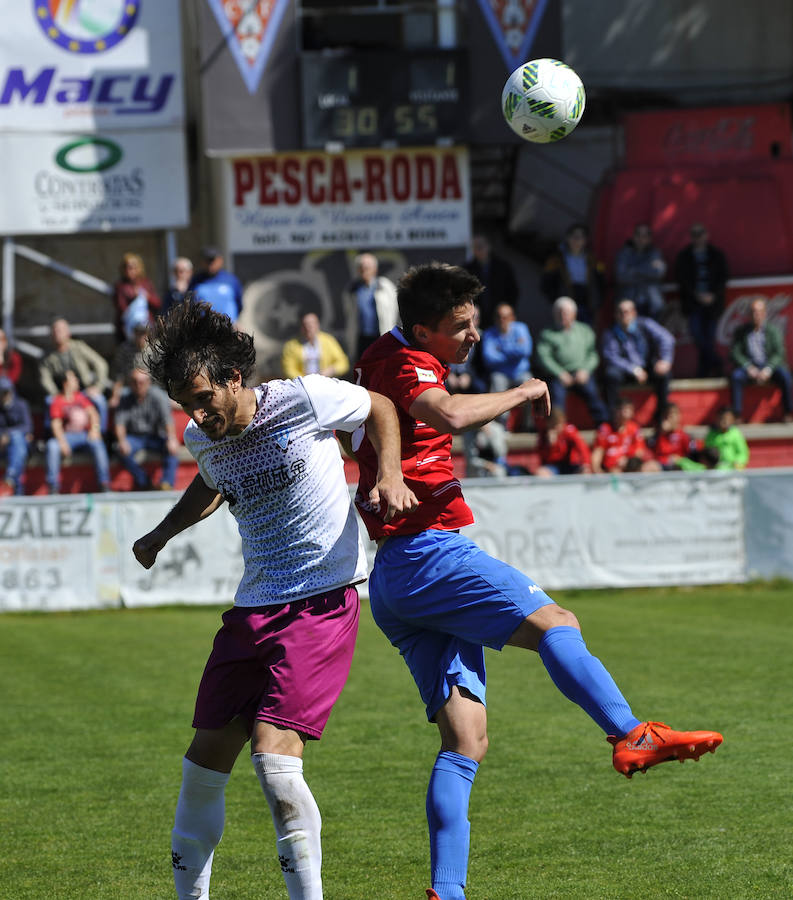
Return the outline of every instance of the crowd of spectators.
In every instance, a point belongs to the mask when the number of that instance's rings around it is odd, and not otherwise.
[[[668,268],[648,223],[638,223],[613,260],[611,287],[606,283],[606,267],[595,257],[586,225],[573,223],[543,265],[538,288],[551,304],[552,325],[534,334],[518,314],[519,282],[511,263],[494,251],[490,236],[476,232],[465,267],[485,285],[477,312],[481,338],[465,362],[451,367],[446,385],[451,392],[477,393],[504,390],[535,375],[548,381],[554,411],[546,423],[511,415],[463,437],[468,475],[523,474],[526,470],[507,462],[509,430],[536,430],[540,478],[566,474],[744,467],[750,452],[740,429],[745,385],[775,383],[781,391],[784,421],[793,422],[793,384],[781,329],[769,319],[766,299],[758,295],[750,304],[750,319],[736,329],[727,359],[731,406],[719,410],[704,440],[695,440],[682,428],[680,407],[668,401],[677,341],[665,321],[664,283],[670,270],[677,284],[679,304],[696,351],[697,377],[720,375],[726,368],[716,345],[716,327],[725,307],[728,262],[700,222],[690,226],[690,239]],[[0,494],[25,494],[25,464],[37,446],[44,456],[48,491],[59,492],[62,460],[85,448],[93,458],[97,490],[109,489],[111,459],[115,458],[131,473],[134,489],[153,489],[152,466],[141,466],[141,452],[163,467],[157,486],[167,489],[175,485],[179,448],[170,400],[147,376],[143,354],[152,318],[187,300],[201,300],[237,322],[242,309],[242,287],[215,246],[202,249],[198,268],[186,257],[176,257],[161,293],[147,276],[143,258],[132,251],[123,255],[111,302],[116,348],[108,361],[87,342],[73,337],[68,319],[60,315],[51,322],[51,347],[38,364],[41,415],[31,415],[31,399],[18,391],[24,360],[0,329],[0,465],[4,465]],[[282,376],[289,378],[316,372],[338,378],[352,378],[351,361],[399,321],[395,283],[380,274],[377,256],[366,251],[354,258],[354,277],[343,293],[346,332],[338,337],[324,330],[316,312],[302,312],[298,333],[282,347]],[[637,385],[653,389],[656,412],[651,435],[635,421],[633,404],[621,392]],[[589,442],[565,413],[569,393],[575,393],[585,402],[594,436]]]

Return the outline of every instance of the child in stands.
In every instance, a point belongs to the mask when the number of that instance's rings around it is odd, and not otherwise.
[[[547,428],[540,429],[539,442],[540,465],[535,474],[539,477],[551,477],[555,475],[592,473],[590,450],[576,426],[568,422],[564,410],[555,407],[548,416]]]
[[[682,417],[679,405],[670,402],[663,410],[659,424],[649,442],[649,446],[655,459],[664,470],[675,470],[680,468],[679,461],[690,456],[699,449],[699,443],[682,428]]]

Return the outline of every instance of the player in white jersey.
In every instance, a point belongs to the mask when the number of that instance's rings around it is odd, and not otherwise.
[[[322,897],[320,813],[301,772],[305,741],[319,738],[348,675],[358,623],[358,596],[354,585],[366,578],[365,560],[334,431],[351,432],[362,425],[379,453],[379,476],[369,498],[390,518],[416,509],[417,499],[401,478],[399,423],[390,400],[358,386],[317,375],[245,387],[255,361],[252,337],[236,330],[230,319],[202,303],[184,302],[156,321],[149,338],[147,364],[153,376],[192,418],[185,431],[185,444],[198,462],[199,472],[170,513],[132,548],[137,560],[148,569],[171,537],[215,511],[225,500],[238,523],[243,546],[244,572],[232,608],[225,613],[199,687],[194,720],[195,735],[183,761],[183,776],[172,835],[172,862],[178,898],[207,898],[213,855],[224,828],[224,790],[236,757],[249,739],[255,769],[270,809],[276,833],[277,855],[291,900],[318,900]]]

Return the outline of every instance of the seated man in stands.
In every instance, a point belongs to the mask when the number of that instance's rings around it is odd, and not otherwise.
[[[108,407],[104,392],[108,375],[108,365],[105,359],[85,342],[72,337],[69,323],[64,317],[58,317],[51,323],[51,338],[55,349],[45,357],[39,367],[40,384],[49,402],[58,392],[58,380],[70,369],[76,377],[79,390],[93,403],[99,414],[101,433],[106,431],[108,419]]]
[[[528,325],[516,319],[515,311],[511,305],[502,302],[497,305],[495,311],[495,324],[481,334],[481,358],[491,392],[502,392],[521,384],[532,377],[530,363],[533,344]],[[510,415],[505,413],[497,420],[506,426]],[[530,415],[530,410],[522,410],[522,416]]]
[[[99,415],[93,403],[79,391],[79,384],[76,374],[68,368],[65,372],[55,375],[54,379],[58,392],[53,398],[50,407],[51,430],[53,435],[46,443],[46,479],[50,494],[60,493],[60,473],[62,457],[71,457],[74,451],[87,448],[92,455],[97,477],[99,491],[108,491],[110,479],[108,455],[101,435]]]
[[[634,471],[643,470],[650,459],[650,454],[638,424],[634,419],[634,404],[629,398],[621,398],[616,405],[612,423],[604,423],[597,429],[591,454],[592,470],[596,473]],[[651,469],[657,470],[661,467],[656,463]]]
[[[136,460],[136,455],[143,450],[159,454],[163,460],[163,470],[159,488],[165,491],[174,487],[178,464],[179,442],[177,438],[169,398],[163,390],[152,384],[148,372],[140,368],[134,368],[129,378],[129,391],[122,396],[114,418],[114,426],[118,453],[123,465],[133,476],[135,490],[152,490],[153,485],[147,472]]]
[[[655,459],[664,470],[675,470],[681,468],[680,461],[685,458],[690,458],[699,448],[698,442],[687,433],[682,427],[682,419],[679,405],[670,402],[662,412],[660,421],[652,437],[648,443]]]
[[[592,473],[590,450],[576,427],[568,422],[563,407],[554,407],[547,420],[547,427],[540,429],[538,446],[541,465],[534,474],[539,477],[550,477],[557,475]]]
[[[626,384],[650,385],[654,388],[657,400],[657,417],[667,404],[675,346],[675,339],[669,331],[651,318],[638,317],[635,302],[624,298],[617,304],[615,324],[603,334],[601,353],[604,365],[604,376],[606,401],[612,416],[617,405],[620,388]]]
[[[282,352],[282,367],[284,378],[291,379],[305,375],[318,373],[325,376],[340,378],[348,373],[350,366],[349,359],[337,340],[334,336],[321,330],[318,316],[311,311],[301,316],[300,335],[286,342]]]
[[[148,331],[148,325],[144,323],[138,323],[133,327],[131,336],[118,346],[113,357],[110,368],[110,376],[112,380],[112,387],[109,405],[113,410],[117,407],[121,397],[129,388],[129,379],[134,369],[144,368],[143,357],[143,352],[146,346]]]
[[[553,314],[556,327],[545,329],[541,332],[537,347],[537,359],[548,376],[550,393],[553,407],[565,410],[566,392],[570,390],[580,395],[587,404],[593,424],[596,428],[609,417],[601,398],[595,380],[595,373],[599,364],[595,333],[590,325],[577,321],[577,305],[571,297],[557,297],[553,305]]]
[[[30,409],[26,401],[17,395],[12,380],[4,375],[0,375],[0,461],[5,457],[6,468],[3,480],[0,484],[0,496],[13,494],[18,495],[24,494],[23,474],[26,466],[30,444],[33,438],[33,427]]]
[[[743,395],[745,385],[750,381],[762,385],[775,382],[781,389],[785,423],[793,421],[793,381],[787,362],[784,337],[780,328],[768,321],[766,299],[760,295],[751,302],[751,321],[739,327],[734,334],[730,354],[735,367],[730,376],[732,408],[738,422],[742,421]]]

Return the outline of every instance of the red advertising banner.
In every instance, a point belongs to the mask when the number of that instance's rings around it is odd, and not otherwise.
[[[702,108],[627,114],[623,121],[625,141],[625,163],[628,168],[669,164],[680,165],[699,165],[793,156],[793,145],[791,141],[791,117],[789,104],[766,104],[762,105]]]

